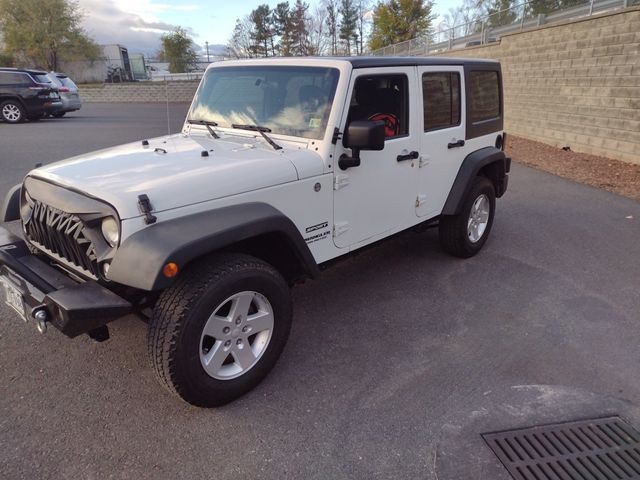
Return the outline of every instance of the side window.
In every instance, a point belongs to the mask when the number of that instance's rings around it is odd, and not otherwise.
[[[424,118],[424,131],[426,132],[455,126],[460,124],[460,75],[456,72],[435,72],[423,74],[422,79]]]
[[[8,85],[29,83],[26,78],[26,75],[21,73],[15,72],[0,72],[0,84]]]
[[[474,123],[481,122],[498,118],[501,114],[500,109],[500,100],[499,79],[498,72],[494,71],[471,71],[469,74],[469,97],[467,100],[469,103],[469,122]]]
[[[409,103],[408,80],[406,75],[402,74],[395,75],[375,75],[358,77],[355,83],[348,116],[348,122],[355,120],[380,120],[385,121],[386,139],[407,135],[409,131]]]

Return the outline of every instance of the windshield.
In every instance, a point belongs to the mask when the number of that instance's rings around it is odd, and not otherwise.
[[[319,139],[323,138],[337,84],[339,73],[338,69],[317,67],[259,66],[223,67],[208,70],[199,88],[188,116],[189,120],[203,120],[217,123],[222,127],[230,127],[234,124],[255,125],[269,128],[272,133]]]

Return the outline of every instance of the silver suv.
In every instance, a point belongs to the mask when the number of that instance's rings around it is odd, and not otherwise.
[[[62,107],[57,111],[50,114],[52,117],[59,118],[63,117],[66,113],[79,110],[82,106],[79,90],[77,86],[66,74],[54,72],[52,71],[47,75],[53,85],[57,86],[58,91],[62,102]]]

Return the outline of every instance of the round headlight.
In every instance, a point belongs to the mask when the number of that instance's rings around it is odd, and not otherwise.
[[[104,237],[107,241],[111,247],[116,247],[119,241],[120,237],[120,232],[118,223],[114,217],[109,216],[103,219],[101,229]]]

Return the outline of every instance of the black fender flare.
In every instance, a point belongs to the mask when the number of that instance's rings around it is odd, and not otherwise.
[[[469,154],[462,163],[448,196],[442,211],[442,215],[455,215],[459,213],[462,207],[463,202],[470,188],[473,180],[483,168],[491,164],[495,164],[496,168],[496,173],[498,178],[492,179],[497,183],[496,196],[500,197],[506,189],[507,182],[506,179],[510,166],[510,159],[505,156],[504,152],[494,147],[485,147]]]
[[[141,230],[126,238],[118,249],[110,266],[108,276],[110,280],[125,285],[148,291],[161,290],[171,285],[174,279],[165,277],[162,272],[164,266],[169,262],[175,262],[181,270],[191,261],[208,254],[240,242],[265,234],[275,233],[282,234],[287,241],[283,248],[289,248],[308,276],[315,277],[319,274],[318,266],[300,232],[289,218],[271,205],[260,203],[245,203],[216,209],[156,223]]]
[[[5,196],[0,212],[0,222],[6,222],[20,220],[20,195],[22,184],[18,184],[9,189],[9,190]]]

